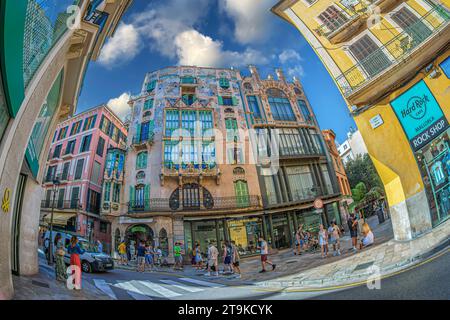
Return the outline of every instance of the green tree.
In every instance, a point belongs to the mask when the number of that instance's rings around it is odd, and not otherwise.
[[[365,196],[367,193],[367,189],[364,183],[365,182],[359,182],[352,191],[352,196],[355,202],[358,203],[363,200]]]
[[[354,189],[361,182],[363,182],[367,190],[372,190],[375,186],[379,189],[375,189],[384,193],[384,188],[380,178],[370,157],[367,153],[363,156],[359,155],[354,159],[346,163],[345,169],[348,179],[351,188]]]

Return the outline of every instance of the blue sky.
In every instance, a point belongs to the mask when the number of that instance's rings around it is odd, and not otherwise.
[[[278,1],[269,0],[134,0],[132,7],[127,11],[114,37],[106,43],[98,62],[90,62],[78,104],[77,113],[106,102],[122,117],[128,110],[126,102],[130,94],[139,93],[146,72],[172,65],[190,65],[220,67],[235,67],[248,74],[248,64],[255,64],[259,69],[261,77],[266,78],[270,74],[275,75],[275,68],[281,67],[289,81],[294,75],[300,79],[322,129],[330,128],[335,131],[339,142],[344,141],[349,127],[355,125],[338,90],[320,61],[296,28],[272,13],[269,9]]]

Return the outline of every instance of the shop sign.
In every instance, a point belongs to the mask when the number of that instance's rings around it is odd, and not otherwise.
[[[382,118],[380,114],[379,114],[374,117],[370,119],[370,123],[373,129],[375,129],[380,126],[384,123]]]
[[[319,198],[317,198],[314,202],[314,208],[318,209],[322,209],[324,205],[323,200]]]
[[[416,151],[420,149],[442,133],[449,127],[448,122],[439,105],[432,93],[423,80],[422,80],[390,103],[399,120],[414,151]]]

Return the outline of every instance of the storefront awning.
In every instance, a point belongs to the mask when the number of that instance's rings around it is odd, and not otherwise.
[[[53,218],[53,224],[56,225],[66,226],[69,219],[76,216],[76,213],[54,213]],[[47,214],[44,218],[43,221],[48,224],[50,223],[51,218],[51,214]]]

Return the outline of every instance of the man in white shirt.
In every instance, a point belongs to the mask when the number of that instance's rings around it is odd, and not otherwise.
[[[210,276],[211,274],[211,267],[214,266],[214,273],[217,277],[218,275],[218,258],[219,252],[218,250],[214,245],[212,241],[209,244],[207,253],[208,259],[208,273],[205,275]]]
[[[260,235],[259,240],[259,246],[257,247],[260,251],[261,256],[261,260],[262,270],[261,269],[260,273],[266,272],[266,271],[265,267],[266,263],[272,266],[272,271],[275,270],[276,267],[277,266],[267,259],[268,253],[268,245],[266,241]]]

